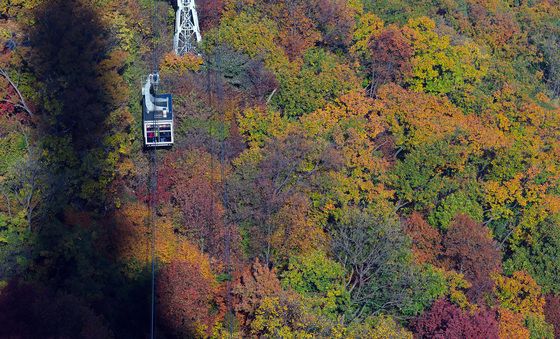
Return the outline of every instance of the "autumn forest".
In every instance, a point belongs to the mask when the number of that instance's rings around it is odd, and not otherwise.
[[[0,0],[0,338],[548,338],[560,338],[560,1],[554,0],[195,0],[202,38],[193,53],[173,54],[176,0]],[[173,95],[174,145],[156,150],[144,148],[142,118],[142,83],[153,69],[159,70],[161,91]]]

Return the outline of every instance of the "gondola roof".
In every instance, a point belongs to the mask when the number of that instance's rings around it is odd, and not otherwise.
[[[145,100],[143,100],[143,120],[146,122],[157,120],[159,121],[162,120],[162,121],[173,120],[172,94],[159,94],[154,96],[156,98],[156,102],[159,103],[166,100],[168,109],[167,116],[165,117],[163,116],[163,112],[158,110],[154,111],[148,111]]]

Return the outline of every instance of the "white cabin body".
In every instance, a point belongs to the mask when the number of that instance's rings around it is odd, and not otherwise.
[[[143,101],[143,125],[144,145],[147,147],[167,147],[173,145],[174,141],[173,110],[172,105],[172,94],[155,94],[160,77],[156,74],[150,74],[147,79],[142,89]]]

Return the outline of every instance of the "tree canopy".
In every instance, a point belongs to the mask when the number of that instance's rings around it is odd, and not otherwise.
[[[413,338],[552,338],[560,335],[560,61],[560,6],[557,0],[511,1],[448,0],[444,1],[396,0],[196,0],[202,38],[195,52],[180,56],[172,53],[175,2],[160,0],[0,0],[0,243],[0,337],[23,338],[47,337],[146,338],[153,306],[155,330],[160,337]],[[150,151],[143,144],[141,81],[153,70],[160,71],[159,93],[171,93],[173,100],[174,146]]]

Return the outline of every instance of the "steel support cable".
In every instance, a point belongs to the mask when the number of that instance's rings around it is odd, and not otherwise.
[[[157,166],[157,154],[156,150],[157,138],[159,138],[159,129],[157,125],[157,114],[153,114],[153,131],[156,142],[152,145],[151,150],[149,176],[149,202],[150,224],[151,279],[151,294],[150,317],[150,338],[155,339],[156,335],[155,327],[156,325],[156,296],[155,289],[157,264],[156,251],[156,212],[157,178],[158,173]],[[152,11],[152,39],[153,43],[152,50],[152,74],[157,75],[159,81],[157,53],[159,35],[157,23],[158,11],[157,0],[154,0]],[[157,88],[155,85],[153,88],[154,93],[154,97],[157,97]]]
[[[223,111],[223,90],[221,80],[221,56],[220,54],[221,46],[217,45],[214,55],[214,69],[209,68],[206,75],[206,87],[208,103],[210,107],[215,107],[220,119],[224,127],[226,124],[225,115]],[[220,172],[220,179],[222,182],[222,188],[221,201],[225,210],[228,206],[228,198],[225,177],[225,172],[224,168],[226,144],[224,139],[216,143],[212,142],[210,146],[210,152],[211,156],[210,160],[211,186],[213,193],[216,192],[215,171],[215,157],[219,158]],[[221,217],[226,230],[224,238],[224,260],[228,277],[226,281],[226,305],[228,312],[232,315],[230,278],[231,274],[230,249],[230,242],[231,236],[226,213]],[[213,218],[206,226],[211,227],[210,223],[215,223],[218,219],[215,214],[214,203],[215,205],[214,195],[212,193],[211,198],[210,214]],[[233,339],[233,316],[228,320],[228,327],[229,337]],[[211,135],[216,135],[214,124],[211,124],[210,129]],[[218,32],[218,41],[220,40]],[[211,120],[215,117],[209,117]]]
[[[156,301],[155,286],[156,271],[157,267],[156,248],[156,213],[157,177],[158,173],[157,166],[157,159],[156,146],[154,145],[151,150],[150,173],[150,191],[149,196],[150,222],[151,260],[151,309],[150,332],[150,338],[155,339],[155,317],[156,313],[155,306]]]
[[[227,279],[226,282],[226,306],[229,313],[230,319],[228,319],[228,329],[230,338],[233,338],[233,318],[232,296],[231,285],[232,274],[231,253],[231,226],[225,213],[223,217],[224,226],[226,229],[224,240],[224,255]],[[215,76],[215,85],[218,110],[221,115],[222,125],[222,129],[228,126],[227,121],[223,107],[224,93],[222,83],[222,74],[221,35],[218,28],[217,38],[218,44],[215,53],[215,65],[216,69]],[[222,181],[222,201],[224,209],[227,211],[229,206],[229,198],[228,194],[227,181],[225,177],[225,164],[227,160],[227,144],[225,134],[220,143],[220,178]],[[214,0],[215,8],[219,8],[218,4]]]
[[[217,218],[215,214],[215,194],[216,190],[215,175],[215,156],[217,153],[214,141],[210,139],[209,151],[210,155],[210,187],[211,191],[210,214],[210,218],[211,219],[207,220],[206,227],[209,229],[215,229],[216,222]],[[209,107],[213,107],[214,101],[212,96],[213,82],[211,74],[213,72],[207,71],[205,76],[206,80],[206,88],[205,88]],[[210,135],[212,136],[216,135],[216,132],[214,124],[210,124]],[[212,119],[213,117],[209,115],[208,119]]]

